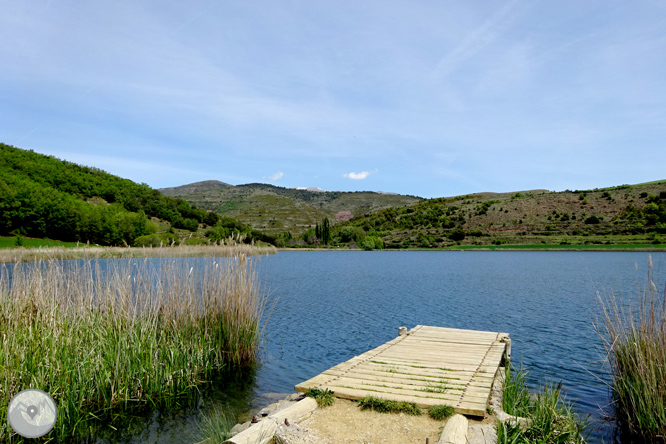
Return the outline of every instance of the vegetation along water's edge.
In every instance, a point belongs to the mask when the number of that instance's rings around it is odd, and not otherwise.
[[[651,257],[649,258],[647,282],[632,297],[614,292],[599,297],[601,313],[596,323],[596,328],[603,342],[612,379],[612,402],[613,410],[608,414],[614,417],[623,436],[629,442],[663,443],[666,439],[666,288],[658,288]]]
[[[56,400],[58,412],[57,422],[49,437],[58,441],[70,441],[94,436],[100,427],[111,427],[122,418],[121,411],[129,406],[155,407],[176,405],[198,396],[198,386],[222,372],[239,371],[255,364],[261,332],[260,322],[265,302],[265,295],[259,285],[253,263],[241,255],[224,259],[183,260],[166,258],[158,261],[131,259],[120,261],[42,261],[0,265],[0,326],[3,332],[0,354],[0,403],[7,405],[12,395],[26,388],[37,387],[49,393]],[[0,411],[0,442],[21,442],[21,438],[8,427],[6,409]]]

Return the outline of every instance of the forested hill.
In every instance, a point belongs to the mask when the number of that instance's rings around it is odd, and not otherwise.
[[[109,245],[131,244],[138,236],[150,234],[156,230],[155,224],[149,221],[151,216],[170,222],[174,228],[186,228],[195,231],[207,215],[205,211],[193,207],[185,200],[168,197],[144,184],[140,184],[107,173],[99,169],[82,166],[67,161],[0,143],[0,235],[23,235],[67,241],[78,241]]]

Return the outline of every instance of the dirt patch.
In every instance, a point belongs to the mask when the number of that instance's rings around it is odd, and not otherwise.
[[[312,443],[331,444],[335,443],[346,444],[424,444],[428,437],[431,444],[437,443],[443,427],[446,421],[437,421],[432,419],[425,413],[421,416],[414,416],[403,414],[380,413],[359,408],[356,402],[340,399],[336,399],[332,406],[323,408],[317,408],[309,418],[289,427],[280,427],[281,442],[291,444],[308,444]]]

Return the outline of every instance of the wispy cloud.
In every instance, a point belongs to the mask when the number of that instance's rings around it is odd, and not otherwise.
[[[343,177],[354,180],[361,180],[365,179],[370,175],[377,172],[377,170],[373,171],[375,172],[366,171],[358,172],[360,173],[352,172],[343,174]]]
[[[284,173],[280,171],[278,171],[278,172],[268,177],[269,180],[274,181],[278,180],[284,176]]]
[[[472,57],[485,48],[502,35],[511,24],[519,17],[526,5],[520,0],[512,0],[490,17],[479,27],[472,32],[456,47],[442,58],[437,65],[434,73],[437,78],[444,76],[456,69],[458,65],[467,59]]]

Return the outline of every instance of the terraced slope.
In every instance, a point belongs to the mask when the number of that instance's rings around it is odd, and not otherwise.
[[[384,209],[411,205],[423,200],[419,197],[371,192],[325,192],[291,189],[258,183],[234,186],[215,181],[205,181],[172,188],[159,189],[163,194],[184,199],[200,208],[238,219],[254,228],[272,235],[287,232],[298,235],[317,223],[321,222],[324,217],[328,217],[332,224],[352,216],[369,215]]]

